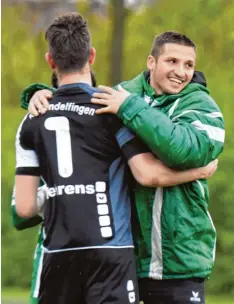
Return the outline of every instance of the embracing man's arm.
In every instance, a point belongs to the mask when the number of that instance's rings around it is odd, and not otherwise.
[[[11,205],[11,213],[12,223],[14,227],[18,230],[22,230],[36,226],[43,222],[43,207],[46,201],[46,193],[47,188],[46,185],[43,185],[37,188],[37,205],[39,212],[38,214],[32,217],[28,218],[23,218],[18,215],[16,211],[15,196],[15,186],[14,188],[12,196]]]
[[[15,188],[14,186],[11,203],[11,217],[13,226],[18,230],[23,230],[32,227],[36,226],[42,222],[43,220],[41,216],[37,215],[30,218],[23,218],[18,215],[16,211],[15,198]]]
[[[125,127],[121,127],[118,131],[115,136],[120,147],[127,161],[131,171],[134,177],[138,183],[144,186],[153,187],[157,187],[172,186],[189,182],[199,179],[205,179],[213,175],[217,168],[218,163],[217,159],[205,167],[187,170],[188,171],[176,171],[171,169],[167,167],[151,153],[147,147],[136,137],[134,133]]]
[[[153,187],[161,187],[172,186],[194,181],[200,179],[206,179],[212,176],[215,172],[218,164],[218,160],[213,161],[204,167],[191,169],[183,171],[177,171],[169,168],[163,164],[160,160],[156,159],[152,153],[143,153],[132,157],[128,162],[128,164],[134,177],[138,183],[144,186]]]
[[[196,92],[196,96],[193,100],[190,109],[186,109],[186,105],[181,105],[180,115],[169,118],[156,107],[151,107],[145,103],[144,99],[135,94],[130,94],[121,88],[117,91],[109,87],[99,86],[104,93],[94,93],[92,102],[106,106],[107,107],[97,110],[98,114],[109,113],[117,114],[128,128],[134,131],[147,145],[154,154],[167,165],[171,167],[187,169],[203,166],[216,158],[223,151],[224,137],[225,135],[223,117],[219,109],[212,99],[208,95],[203,92]]]
[[[36,129],[35,127],[36,120],[31,120],[28,115],[26,115],[19,127],[17,132],[16,139],[16,156],[15,191],[15,201],[16,211],[19,216],[23,218],[29,218],[37,215],[40,210],[37,204],[37,192],[39,184],[40,178],[40,170],[39,161],[36,153],[34,149],[33,135]]]

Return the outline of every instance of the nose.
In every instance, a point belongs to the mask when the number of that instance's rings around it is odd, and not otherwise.
[[[175,69],[174,70],[175,76],[176,76],[183,79],[185,77],[185,73],[183,65],[177,65]]]

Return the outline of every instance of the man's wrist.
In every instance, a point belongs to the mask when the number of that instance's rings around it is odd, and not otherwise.
[[[117,113],[117,116],[123,121],[126,126],[128,122],[129,121],[140,111],[144,108],[146,108],[148,105],[140,100],[139,101],[139,96],[136,94],[131,94],[131,95],[127,97],[120,107]]]

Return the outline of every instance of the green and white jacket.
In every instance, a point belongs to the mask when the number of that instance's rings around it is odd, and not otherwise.
[[[137,185],[135,194],[136,206],[136,211],[133,217],[133,230],[137,259],[138,277],[149,277],[155,279],[169,279],[199,277],[204,278],[210,275],[214,262],[215,255],[216,233],[215,228],[208,210],[209,193],[206,179],[171,187],[157,188],[148,188]],[[123,87],[132,93],[121,106],[118,113],[119,118],[144,141],[157,157],[170,167],[181,170],[202,166],[215,159],[222,152],[225,134],[223,117],[217,105],[209,95],[208,89],[199,84],[193,82],[177,95],[163,95],[157,96],[145,77],[144,72],[132,80],[122,83]]]

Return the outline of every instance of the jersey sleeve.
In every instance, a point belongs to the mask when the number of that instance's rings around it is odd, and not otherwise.
[[[27,114],[24,118],[19,127],[16,136],[16,175],[25,175],[40,176],[40,169],[38,157],[35,151],[34,144],[35,129],[36,123],[35,118],[32,119],[31,114]],[[21,230],[35,226],[39,224],[44,220],[42,214],[39,214],[30,218],[22,218],[17,214],[15,206],[15,194],[13,190],[11,205],[11,213],[12,221],[13,225],[16,229]],[[37,197],[37,202],[38,210],[42,211],[44,204],[46,200],[46,186],[41,180],[40,184],[42,185],[38,188]]]
[[[149,148],[135,135],[132,131],[125,127],[121,127],[117,133],[116,134],[116,138],[117,142],[123,153],[125,158],[129,160],[134,156],[140,154],[150,152]]]
[[[16,136],[16,175],[25,175],[40,176],[40,171],[39,160],[34,147],[34,132],[33,132],[35,125],[35,121],[33,121],[30,114],[27,114],[21,123],[18,129]]]

